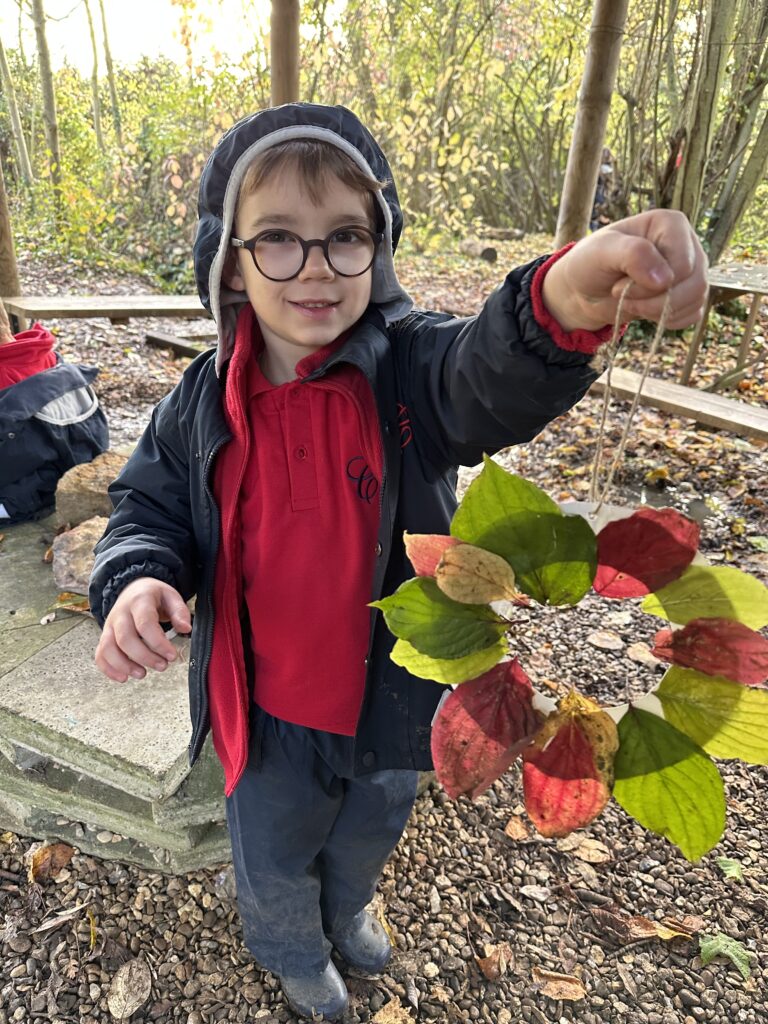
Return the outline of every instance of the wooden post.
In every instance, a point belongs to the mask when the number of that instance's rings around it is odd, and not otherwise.
[[[0,162],[0,295],[9,296],[15,296],[20,294],[20,286],[8,206],[1,164]],[[26,322],[21,318],[16,318],[18,322],[17,330],[22,330],[26,328]]]
[[[300,9],[299,0],[272,0],[271,11],[271,102],[273,106],[299,100],[299,37]]]
[[[616,79],[629,0],[595,0],[584,71],[581,84],[572,140],[570,145],[556,232],[555,249],[584,236],[588,228],[612,94]]]

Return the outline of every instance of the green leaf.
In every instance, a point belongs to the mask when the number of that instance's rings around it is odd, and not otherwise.
[[[597,540],[588,522],[580,516],[564,516],[556,504],[542,491],[526,480],[506,472],[487,458],[483,471],[470,486],[451,524],[452,535],[503,557],[514,569],[517,586],[540,603],[555,605],[575,605],[590,590],[597,566]]]
[[[725,800],[722,780],[717,768],[707,755],[686,736],[660,717],[631,706],[619,723],[619,748],[616,756],[614,796],[623,808],[649,830],[665,836],[678,846],[688,860],[696,860],[709,851],[721,838],[725,824]]]
[[[643,600],[641,607],[645,611],[681,625],[697,618],[722,618],[738,621],[758,631],[768,623],[768,588],[756,578],[733,567],[691,565],[679,578]]]
[[[667,671],[655,693],[663,705],[665,719],[713,756],[723,758],[737,758],[755,764],[768,765],[768,690],[746,686],[721,677],[707,675],[691,669],[674,666]]]
[[[441,683],[454,685],[476,678],[495,666],[506,654],[506,641],[502,638],[492,646],[462,658],[450,659],[433,658],[421,653],[405,640],[401,639],[397,640],[391,653],[391,660],[419,678],[430,679]]]
[[[748,535],[747,539],[750,544],[758,550],[764,552],[768,552],[768,536],[762,535]]]
[[[460,658],[493,645],[505,632],[509,625],[488,606],[456,602],[442,593],[433,578],[420,577],[404,582],[394,594],[370,605],[383,611],[387,626],[394,635],[409,642],[420,652],[435,658],[451,659]]]
[[[751,972],[750,960],[756,958],[756,954],[748,950],[738,941],[719,931],[715,936],[700,935],[699,939],[702,964],[706,967],[716,956],[726,956],[734,965],[746,981],[750,976]]]
[[[743,871],[741,863],[733,859],[722,857],[717,857],[716,862],[728,879],[733,879],[739,881],[743,881]]]
[[[492,528],[503,524],[512,516],[522,513],[539,513],[562,516],[559,507],[548,495],[529,481],[505,471],[486,455],[482,471],[469,486],[452,520],[450,531],[452,535],[470,543],[482,546],[480,538]]]

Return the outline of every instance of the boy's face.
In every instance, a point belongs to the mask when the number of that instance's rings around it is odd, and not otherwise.
[[[372,267],[358,277],[342,277],[329,266],[320,247],[312,246],[300,274],[288,281],[273,281],[262,275],[255,265],[250,251],[237,249],[237,271],[227,279],[230,286],[246,292],[259,322],[268,354],[279,358],[282,363],[293,361],[293,365],[307,355],[329,344],[360,318],[371,300]],[[372,229],[370,211],[363,194],[348,187],[336,177],[329,178],[322,205],[315,206],[302,188],[296,169],[289,165],[270,177],[253,193],[241,200],[235,222],[236,237],[247,239],[269,229],[290,231],[306,240],[326,237],[336,228],[353,225]]]

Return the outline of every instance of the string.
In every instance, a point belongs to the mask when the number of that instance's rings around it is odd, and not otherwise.
[[[593,518],[598,515],[610,492],[616,472],[623,458],[632,423],[638,407],[643,388],[665,330],[671,304],[671,296],[668,292],[661,315],[643,367],[639,382],[629,411],[627,415],[621,437],[604,484],[597,506],[591,514]],[[603,456],[607,413],[610,397],[610,386],[611,374],[617,353],[619,329],[622,306],[631,282],[624,287],[618,304],[613,336],[611,340],[602,413],[599,429],[590,488],[590,501],[597,500],[598,484]]]

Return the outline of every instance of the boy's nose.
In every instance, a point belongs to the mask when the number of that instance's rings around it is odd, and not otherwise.
[[[306,277],[323,277],[330,278],[334,276],[334,271],[326,259],[321,245],[314,245],[309,248],[306,261],[299,275],[300,280]]]

